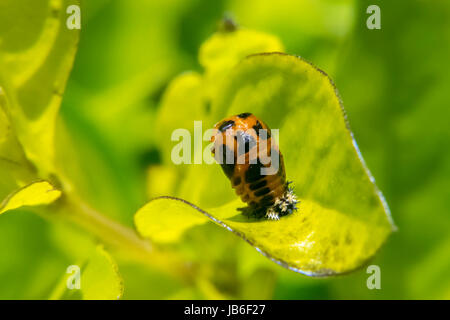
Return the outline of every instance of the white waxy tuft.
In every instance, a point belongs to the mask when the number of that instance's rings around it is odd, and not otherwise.
[[[296,196],[290,187],[281,197],[277,198],[272,206],[268,208],[265,215],[267,219],[275,220],[279,220],[281,216],[284,216],[292,213],[292,212],[297,210],[297,205],[299,202]]]
[[[279,216],[273,208],[274,207],[272,207],[268,209],[266,213],[266,218],[272,220],[279,220]]]

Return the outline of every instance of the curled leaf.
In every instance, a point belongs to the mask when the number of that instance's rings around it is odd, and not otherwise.
[[[213,117],[218,120],[230,115],[245,112],[252,112],[266,122],[270,128],[280,130],[280,149],[284,156],[288,180],[292,180],[297,196],[301,201],[298,211],[277,221],[259,220],[249,220],[238,210],[245,206],[239,199],[217,208],[204,210],[184,200],[166,197],[154,199],[138,212],[135,222],[139,232],[157,242],[177,241],[186,229],[204,221],[199,216],[205,217],[243,238],[263,254],[281,265],[295,271],[314,276],[324,276],[349,272],[361,266],[374,255],[394,228],[387,205],[365,165],[349,127],[341,102],[334,85],[325,73],[299,57],[276,53],[249,56],[231,72],[225,84],[219,92],[212,109]],[[206,175],[209,171],[204,163],[204,176],[198,171],[197,180],[208,181],[205,190],[213,190],[218,185],[230,185],[225,176],[209,181]],[[192,189],[197,185],[191,180]]]
[[[311,276],[325,276],[349,272],[359,267],[367,261],[376,251],[390,232],[390,228],[380,225],[375,225],[355,219],[337,211],[324,208],[312,201],[302,200],[300,211],[276,221],[250,219],[242,215],[239,210],[246,206],[238,200],[224,206],[206,211],[182,199],[167,197],[162,197],[153,200],[137,212],[135,220],[139,233],[157,242],[163,243],[176,241],[188,228],[205,223],[205,217],[241,237],[261,253],[273,261],[286,268]]]

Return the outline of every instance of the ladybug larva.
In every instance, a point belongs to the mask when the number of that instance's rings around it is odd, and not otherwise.
[[[241,114],[229,117],[217,123],[214,128],[214,132],[211,140],[214,144],[212,151],[216,160],[221,166],[226,176],[230,179],[232,186],[243,202],[247,203],[251,212],[258,217],[264,216],[268,219],[276,220],[297,210],[298,200],[286,180],[284,161],[278,147],[272,140],[271,131],[266,124],[251,113],[241,113]]]

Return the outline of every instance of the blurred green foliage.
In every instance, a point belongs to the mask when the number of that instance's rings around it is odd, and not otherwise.
[[[354,133],[366,161],[389,204],[399,230],[394,234],[372,262],[381,268],[381,290],[368,290],[366,284],[367,275],[364,269],[343,277],[320,279],[307,278],[277,266],[232,235],[211,225],[198,226],[189,231],[179,249],[184,256],[203,266],[192,283],[187,283],[140,264],[124,259],[117,261],[125,285],[124,298],[223,298],[332,299],[450,298],[450,250],[449,241],[450,217],[450,133],[448,108],[450,77],[450,2],[443,0],[429,2],[419,1],[282,0],[275,5],[269,0],[237,1],[175,0],[163,1],[87,0],[82,3],[82,28],[79,49],[64,97],[57,129],[57,144],[64,153],[55,155],[60,159],[71,159],[64,171],[82,197],[99,211],[128,226],[133,226],[133,213],[147,201],[146,184],[154,183],[145,181],[148,168],[160,164],[162,156],[154,132],[156,115],[163,93],[173,77],[185,70],[204,71],[197,61],[198,49],[203,41],[213,33],[224,14],[229,13],[243,27],[270,33],[280,38],[287,53],[300,55],[327,72],[339,88]],[[52,297],[68,265],[79,263],[88,256],[93,240],[79,228],[62,221],[48,221],[21,209],[0,216],[0,298],[24,299]],[[381,6],[382,30],[368,30],[365,25],[366,9],[371,3]],[[14,16],[31,16],[43,10],[32,12],[15,12]],[[14,28],[7,28],[3,32],[13,34]]]

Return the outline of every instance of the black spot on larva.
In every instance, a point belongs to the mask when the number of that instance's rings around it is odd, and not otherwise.
[[[222,168],[224,172],[228,178],[231,178],[234,172],[235,164],[234,157],[235,159],[234,153],[226,144],[222,145],[222,158],[220,162]],[[221,155],[216,155],[216,161],[220,156]]]
[[[263,197],[260,202],[260,205],[267,206],[271,205],[275,202],[273,196],[271,195],[267,195]]]
[[[238,115],[238,117],[244,119],[252,115],[251,113],[242,113]]]
[[[224,121],[223,124],[222,122],[218,128],[219,131],[222,132],[226,131],[228,129],[234,125],[236,123],[232,120],[227,120],[229,121]]]
[[[241,131],[238,131],[235,137],[237,139],[238,145],[238,156],[240,156],[247,153],[255,146],[256,146],[256,141],[253,136],[250,135]]]
[[[229,148],[226,144],[222,144],[222,152],[216,155],[216,159],[217,159],[221,160],[218,162],[222,163],[226,163],[230,164],[231,163],[235,163],[236,156],[233,150]]]
[[[249,188],[251,189],[249,190],[256,190],[263,187],[267,185],[267,181],[264,179],[260,180],[260,181],[250,184]]]
[[[270,192],[270,189],[268,187],[264,187],[266,188],[263,188],[259,190],[258,190],[253,194],[256,196],[261,196],[265,195]]]
[[[236,186],[240,184],[241,182],[241,178],[239,177],[237,177],[233,179],[233,183],[232,181],[233,186]]]
[[[255,130],[257,135],[259,136],[259,130],[263,128],[260,122],[258,120],[257,122],[252,128]]]
[[[274,167],[274,169],[278,169],[277,171],[272,173],[272,174],[276,174],[282,178],[283,180],[283,176],[285,173],[283,165],[283,158],[282,160],[281,155],[276,148],[271,148],[270,151],[270,165],[272,165],[273,159],[279,159],[274,163],[278,163],[278,168]]]
[[[228,178],[231,178],[232,174],[233,176],[235,165],[233,164],[227,164],[223,163],[225,164],[221,164],[223,171]]]
[[[256,207],[259,205],[255,202],[253,201],[249,203],[249,206],[252,207]]]
[[[245,179],[247,183],[255,182],[259,180],[261,177],[261,169],[263,165],[262,164],[258,159],[256,164],[250,164],[245,174]]]
[[[257,123],[252,127],[255,131],[258,136],[260,136],[260,131],[262,128],[265,132],[265,134],[260,137],[263,138],[267,139],[271,137],[271,134],[270,129],[263,129],[263,127],[261,123],[257,119]]]

